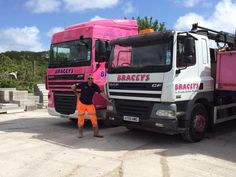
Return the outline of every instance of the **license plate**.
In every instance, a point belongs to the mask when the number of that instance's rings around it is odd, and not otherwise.
[[[139,117],[129,116],[125,116],[124,115],[123,120],[128,121],[135,122],[139,122]]]

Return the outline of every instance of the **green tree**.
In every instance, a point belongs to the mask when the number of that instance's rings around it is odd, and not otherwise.
[[[161,23],[156,19],[154,20],[152,16],[149,19],[146,15],[144,18],[142,18],[138,16],[139,17],[132,17],[132,19],[137,21],[138,27],[138,29],[139,31],[145,29],[153,29],[155,31],[161,31],[166,30],[165,26],[165,22],[161,22]],[[126,16],[125,19],[127,19]]]
[[[10,52],[0,53],[0,87],[15,87],[19,90],[27,90],[32,93],[33,89],[33,88],[36,83],[43,83],[44,81],[44,75],[46,71],[48,64],[48,60],[46,57],[46,52],[33,52],[23,51],[25,52],[8,51]],[[15,80],[9,77],[9,72],[17,72],[17,80]]]

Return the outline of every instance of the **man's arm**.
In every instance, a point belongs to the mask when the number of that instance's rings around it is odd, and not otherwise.
[[[111,103],[111,100],[106,96],[104,92],[100,92],[100,94],[106,101],[107,99],[107,102]]]
[[[71,87],[72,90],[78,98],[79,98],[81,94],[77,92],[77,90],[75,89],[77,89],[75,84],[74,83]]]
[[[96,85],[95,89],[96,87],[96,92],[100,94],[106,101],[107,99],[107,102],[111,103],[111,100],[105,95],[103,91],[101,91],[100,87],[96,84],[94,85]]]

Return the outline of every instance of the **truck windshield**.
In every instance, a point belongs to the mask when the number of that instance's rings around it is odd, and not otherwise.
[[[124,46],[116,45],[113,47],[110,59],[108,72],[112,73],[133,72],[165,72],[171,69],[172,59],[172,37],[170,41],[170,39],[166,41],[147,43],[138,45],[128,46],[122,47]]]
[[[81,40],[78,40],[61,43],[51,45],[50,54],[49,68],[60,67],[81,66],[88,66],[90,65],[91,53],[91,39],[85,39]]]

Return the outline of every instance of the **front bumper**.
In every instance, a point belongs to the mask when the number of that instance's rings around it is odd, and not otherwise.
[[[52,108],[48,107],[48,113],[53,116],[59,117],[61,118],[76,119],[78,118],[78,114],[77,110],[73,113],[75,114],[68,114],[70,115],[62,114],[58,113],[55,109],[56,108]],[[98,109],[100,110],[96,110],[97,119],[99,120],[106,119],[106,109]],[[89,119],[88,114],[87,116],[87,112],[85,112],[85,119]]]
[[[144,101],[122,100],[113,100],[113,102],[107,106],[107,114],[112,124],[120,126],[125,126],[129,128],[140,129],[157,132],[168,134],[178,134],[184,132],[188,127],[189,123],[186,119],[186,115],[184,107],[184,103],[180,104],[174,103],[159,103]]]
[[[176,119],[168,119],[152,118],[140,119],[139,122],[132,122],[123,120],[123,117],[110,112],[108,112],[108,115],[109,119],[113,125],[124,126],[128,128],[140,129],[157,132],[159,133],[170,134],[170,135],[182,133],[185,131],[185,128],[179,128],[178,125],[178,120]]]

